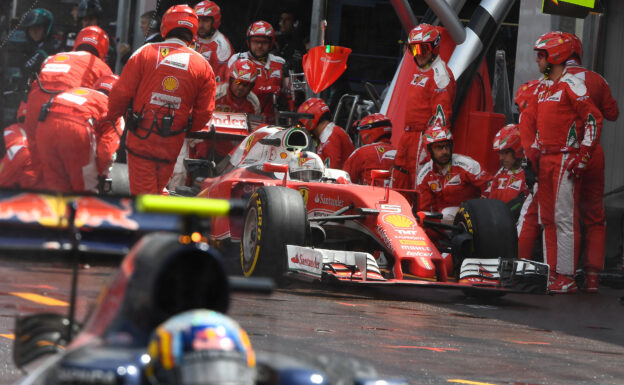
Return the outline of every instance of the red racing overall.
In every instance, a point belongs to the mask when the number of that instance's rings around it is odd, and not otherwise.
[[[142,193],[162,193],[172,175],[175,163],[185,138],[185,130],[188,126],[190,116],[192,122],[191,131],[198,131],[204,127],[211,117],[214,109],[216,84],[214,74],[209,64],[200,54],[188,47],[185,42],[177,38],[170,38],[162,42],[143,45],[133,54],[124,68],[119,81],[110,94],[109,103],[109,117],[115,119],[124,114],[132,101],[132,111],[142,116],[135,129],[127,134],[128,166],[131,192],[135,194]],[[167,121],[171,122],[168,133],[165,128]]]

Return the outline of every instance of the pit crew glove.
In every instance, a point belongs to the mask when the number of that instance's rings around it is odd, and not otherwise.
[[[38,49],[32,57],[25,62],[24,69],[28,75],[30,74],[38,72],[43,62],[48,56],[46,52],[42,49]]]
[[[569,178],[575,177],[579,178],[586,169],[590,159],[591,159],[589,148],[585,146],[581,146],[580,150],[571,160],[566,169],[569,173]]]
[[[538,173],[536,169],[536,165],[531,161],[525,158],[521,163],[524,170],[525,176],[525,181],[527,185],[532,192],[533,186],[537,181],[538,177]]]

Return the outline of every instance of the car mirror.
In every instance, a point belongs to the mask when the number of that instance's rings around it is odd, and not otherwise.
[[[287,173],[288,171],[288,164],[278,164],[268,163],[268,162],[263,164],[263,171],[266,172],[272,172]]]
[[[431,219],[440,220],[443,218],[443,214],[439,212],[422,211],[418,211],[416,215],[416,220],[417,218],[420,224],[421,224],[427,219]]]
[[[380,179],[386,179],[390,178],[391,174],[392,173],[388,170],[371,170],[371,185],[374,186],[375,184],[375,180]]]
[[[285,186],[287,185],[288,171],[288,164],[278,164],[268,163],[268,162],[263,164],[263,171],[265,172],[269,172],[284,173],[284,177],[282,182],[284,187]]]

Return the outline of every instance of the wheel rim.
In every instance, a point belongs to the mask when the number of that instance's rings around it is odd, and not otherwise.
[[[257,210],[254,206],[248,210],[248,212],[244,224],[243,235],[242,240],[243,262],[246,267],[252,261],[257,245],[257,229],[258,225],[257,214]]]

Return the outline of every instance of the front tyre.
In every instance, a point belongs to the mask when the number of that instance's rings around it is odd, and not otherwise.
[[[454,220],[454,224],[458,225],[473,236],[473,247],[470,254],[462,257],[471,258],[487,259],[492,258],[517,259],[518,251],[518,238],[515,224],[511,214],[507,206],[502,201],[494,199],[474,199],[462,203],[458,212]]]
[[[466,258],[489,259],[517,259],[518,253],[518,240],[516,227],[510,211],[506,204],[499,200],[493,199],[475,199],[463,202],[454,220],[454,224],[461,227],[473,236],[472,249],[465,255],[453,255],[455,270],[458,278],[462,262]],[[482,299],[491,299],[505,296],[504,292],[474,288],[466,288],[462,290],[466,296]]]
[[[242,271],[245,276],[260,276],[269,277],[279,280],[286,270],[287,264],[287,254],[286,245],[305,245],[307,230],[307,212],[299,191],[284,187],[266,186],[260,188],[251,196],[245,212],[243,230],[241,236],[240,250]]]

